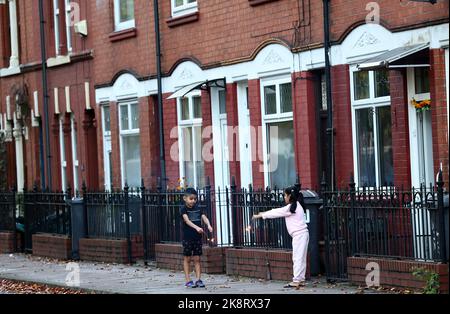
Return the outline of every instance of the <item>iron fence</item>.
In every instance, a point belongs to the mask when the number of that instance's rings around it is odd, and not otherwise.
[[[38,233],[45,233],[71,236],[71,191],[69,187],[66,192],[58,191],[39,191],[36,186],[32,191],[25,190],[22,194],[21,202],[24,209],[24,214],[23,219],[24,223],[25,243],[25,251],[32,251],[32,235]]]
[[[351,182],[348,189],[323,192],[325,216],[326,258],[328,277],[332,278],[343,279],[347,278],[347,257],[352,256],[378,257],[422,261],[447,262],[446,254],[445,233],[445,209],[443,205],[443,183],[441,179],[435,186],[405,189],[391,187],[377,188],[356,188],[355,183]]]
[[[0,191],[0,231],[15,231],[16,227],[16,194],[14,190],[10,191]]]

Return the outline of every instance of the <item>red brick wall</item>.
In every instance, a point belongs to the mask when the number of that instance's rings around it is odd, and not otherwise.
[[[350,85],[349,66],[347,65],[332,66],[332,89],[333,111],[333,117],[335,132],[335,140],[334,144],[335,158],[335,170],[337,187],[343,188],[348,186],[351,173],[353,173],[353,150],[352,135]]]
[[[250,248],[240,249],[229,248],[226,252],[226,271],[227,275],[235,275],[247,277],[251,277],[270,280],[278,280],[291,281],[293,276],[292,252],[288,251],[278,250],[248,249]],[[310,279],[309,263],[308,261],[306,279]]]
[[[212,128],[212,120],[211,99],[210,92],[202,90],[201,93],[202,118],[202,133],[207,127]],[[214,167],[214,160],[209,161],[204,161],[204,169],[205,177],[208,178],[209,176],[211,186],[215,186]],[[211,137],[202,139],[204,145],[209,141],[213,141],[213,135],[211,131]],[[215,149],[213,147],[210,152],[213,154]]]
[[[0,232],[0,254],[1,254],[13,253],[17,251],[14,248],[14,237],[12,232]],[[21,247],[21,238],[20,234],[17,234],[17,247],[19,251]]]
[[[240,133],[238,128],[239,124],[238,112],[237,83],[227,85],[226,99],[227,111],[227,123],[230,128],[232,128],[232,133],[228,134],[230,169],[230,181],[234,176],[236,186],[239,187],[241,186],[240,170],[239,141],[239,135]]]
[[[166,183],[171,187],[178,186],[180,177],[180,170],[178,161],[179,157],[178,148],[178,134],[177,127],[178,123],[177,112],[177,103],[176,99],[167,99],[171,94],[163,94],[164,137],[165,158],[166,164],[166,175],[169,181]],[[171,153],[176,158],[175,160],[171,157]]]
[[[347,260],[348,273],[350,282],[357,285],[366,286],[366,276],[373,270],[366,270],[366,265],[371,262],[375,262],[379,265],[380,275],[380,285],[383,287],[393,287],[409,289],[420,290],[426,286],[426,282],[412,275],[415,268],[423,268],[439,274],[440,290],[441,293],[448,293],[448,264],[431,263],[408,261],[393,260],[376,258],[369,258],[349,257]]]
[[[167,269],[182,271],[183,269],[183,249],[181,244],[155,244],[155,252],[157,267]],[[201,258],[202,273],[213,274],[221,274],[225,272],[225,248],[210,247],[204,246],[203,249],[203,255]],[[192,261],[190,266],[193,266]]]
[[[438,172],[442,163],[445,186],[448,191],[449,185],[449,149],[448,134],[447,111],[446,84],[445,61],[445,54],[443,49],[430,49],[430,87],[431,105],[433,144],[434,174]]]
[[[67,236],[63,236],[46,234],[34,234],[32,237],[33,255],[44,257],[52,258],[62,260],[67,260],[72,258],[72,247],[71,238]]]
[[[297,170],[300,176],[300,181],[303,187],[315,189],[319,186],[319,168],[318,143],[318,138],[316,118],[317,112],[314,85],[315,76],[310,72],[304,72],[292,74],[293,88],[294,127],[295,133],[295,153]]]
[[[259,79],[255,80],[248,80],[248,103],[250,114],[250,126],[254,128],[256,132],[256,137],[252,136],[251,144],[252,152],[252,168],[253,186],[256,188],[260,188],[265,186],[263,168],[263,157],[262,135],[259,133],[262,132],[262,118],[261,105],[260,84],[260,80]]]
[[[394,68],[389,71],[389,76],[391,100],[392,138],[394,181],[394,185],[398,187],[404,186],[406,188],[411,187],[411,173],[410,156],[409,131],[408,108],[409,104],[407,92],[407,80],[406,73],[404,69],[395,70]]]
[[[115,240],[90,238],[82,238],[79,242],[79,252],[81,260],[94,261],[109,263],[117,263],[128,264],[128,248],[126,239],[119,239]],[[133,261],[143,258],[143,241],[142,236],[132,236],[132,257]]]

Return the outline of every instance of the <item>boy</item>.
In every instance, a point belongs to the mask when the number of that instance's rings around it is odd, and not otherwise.
[[[204,212],[196,205],[198,195],[196,190],[192,188],[186,188],[183,198],[185,205],[181,207],[180,214],[183,219],[183,239],[182,243],[183,247],[184,263],[184,270],[186,278],[186,282],[185,286],[188,288],[204,288],[205,286],[201,279],[201,272],[200,257],[202,254],[202,237],[203,233],[202,222],[207,226],[210,233],[214,232],[210,222]],[[190,279],[190,266],[191,258],[192,256],[195,266],[195,271],[197,279],[195,283]]]

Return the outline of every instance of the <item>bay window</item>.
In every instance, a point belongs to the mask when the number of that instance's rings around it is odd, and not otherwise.
[[[261,90],[262,94],[263,130],[264,145],[263,149],[265,158],[264,162],[265,168],[265,180],[268,186],[282,188],[294,184],[296,180],[295,149],[294,140],[292,90],[292,84],[290,78],[267,81],[263,81]]]
[[[204,187],[205,183],[204,162],[202,155],[203,144],[202,137],[202,121],[201,98],[199,94],[191,94],[191,95],[178,99],[179,132],[180,170],[184,185],[194,187]]]
[[[119,31],[135,27],[134,0],[114,0],[114,13],[115,31]]]
[[[356,181],[357,185],[369,187],[388,186],[393,185],[393,163],[392,140],[392,131],[390,97],[388,74],[388,70],[384,70],[352,72],[353,79],[352,92],[352,110],[354,122],[353,133]]]
[[[119,116],[120,138],[121,162],[122,185],[128,184],[128,186],[136,188],[141,186],[141,167],[139,125],[139,110],[137,102],[131,102],[129,103],[121,103],[119,106]]]

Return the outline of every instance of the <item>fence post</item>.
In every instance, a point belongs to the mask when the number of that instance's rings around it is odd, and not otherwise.
[[[351,228],[352,232],[351,233],[352,236],[351,241],[352,253],[353,255],[356,251],[357,247],[357,243],[356,242],[358,237],[356,229],[356,223],[355,204],[356,200],[355,189],[356,183],[355,185],[354,178],[353,174],[352,172],[350,179],[349,188],[350,186],[350,193],[351,201],[350,199],[351,205],[350,209],[351,219]]]
[[[65,195],[65,204],[66,204],[64,213],[63,222],[63,232],[65,235],[69,234],[70,236],[71,232],[71,195],[72,197],[70,185],[68,185]]]
[[[83,181],[82,186],[83,202],[84,220],[84,228],[86,237],[89,238],[89,233],[88,214],[87,193],[87,187],[85,181]]]
[[[142,178],[141,182],[141,186],[140,191],[141,189],[141,209],[142,225],[143,235],[144,255],[144,262],[147,266],[148,256],[148,245],[147,224],[147,214],[145,206],[145,190],[144,179]]]
[[[13,246],[14,252],[17,252],[18,251],[17,244],[17,237],[16,218],[17,213],[16,202],[16,188],[14,185],[11,190],[12,196],[12,205],[13,223]]]
[[[231,192],[231,202],[232,218],[233,238],[233,243],[229,243],[235,245],[233,244],[239,243],[238,238],[238,231],[237,216],[236,187],[235,177],[233,175],[230,188]]]
[[[131,244],[130,223],[129,200],[129,187],[127,183],[125,183],[124,190],[125,215],[126,223],[125,225],[126,227],[127,244],[128,260],[131,265],[132,262],[132,255]]]
[[[215,219],[214,221],[212,214],[211,195],[211,191],[210,178],[211,177],[207,176],[206,181],[205,192],[206,212],[209,219],[214,223]],[[215,224],[213,228],[214,228],[214,232],[218,232],[216,230],[217,228],[217,224]],[[208,245],[212,246],[213,242],[209,241]],[[211,238],[217,238],[212,235],[211,234]]]
[[[444,186],[442,170],[440,170],[438,176],[437,184],[438,190],[437,188],[438,203],[439,223],[440,249],[440,253],[442,262],[447,262],[446,242],[445,221],[444,195],[443,186]]]
[[[158,217],[160,218],[159,229],[160,227],[160,232],[158,233],[160,238],[159,241],[161,241],[165,239],[166,228],[168,227],[164,222],[164,213],[162,203],[162,197],[163,199],[162,191],[163,187],[162,186],[162,181],[161,177],[157,177],[157,199],[158,211],[159,209]]]
[[[323,200],[323,208],[324,226],[325,256],[325,272],[327,279],[331,276],[331,265],[330,248],[331,250],[330,241],[330,227],[329,216],[328,201],[330,196],[328,193],[327,189],[326,174],[323,170],[321,185],[321,196]],[[331,196],[332,198],[332,193]]]

